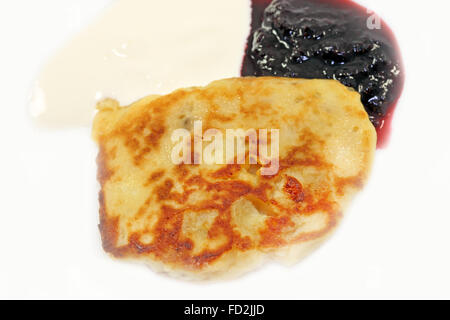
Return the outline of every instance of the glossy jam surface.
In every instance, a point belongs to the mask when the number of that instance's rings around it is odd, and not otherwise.
[[[367,112],[378,133],[380,147],[385,143],[393,110],[403,88],[403,69],[396,42],[388,26],[369,11],[349,0],[273,0],[253,0],[252,32],[250,36],[242,69],[242,76],[278,76],[282,77],[335,79],[359,92]]]

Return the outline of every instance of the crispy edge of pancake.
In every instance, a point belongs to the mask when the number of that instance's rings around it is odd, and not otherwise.
[[[293,264],[299,261],[322,243],[327,238],[332,234],[341,218],[341,214],[339,214],[326,232],[311,239],[299,243],[295,243],[284,246],[271,251],[265,252],[258,250],[253,250],[246,252],[240,256],[232,258],[233,263],[228,265],[222,261],[209,265],[202,269],[194,271],[185,269],[178,265],[174,265],[155,260],[147,256],[131,257],[125,257],[126,260],[144,262],[155,270],[188,280],[213,280],[234,278],[258,267],[269,260],[277,260],[289,265]],[[107,131],[117,123],[120,119],[121,114],[114,112],[120,109],[117,103],[111,101],[99,105],[100,114],[97,115],[94,127],[94,139],[98,142],[98,137],[95,133],[101,132],[103,129]],[[158,98],[158,96],[149,96],[129,106],[143,106]],[[358,190],[354,190],[346,199],[342,201],[341,212],[345,211],[347,204]],[[372,165],[375,149],[374,147],[369,156],[367,166],[370,169]],[[376,145],[376,138],[375,129],[373,129],[373,134],[371,138],[371,145]],[[176,92],[183,91],[188,92],[204,88],[189,88],[177,90]],[[102,184],[102,174],[102,165],[100,160],[99,165],[99,180]],[[365,183],[369,174],[369,169],[367,175],[362,182]],[[108,120],[103,122],[102,117]],[[108,232],[107,228],[101,231]],[[105,124],[110,128],[105,128]],[[261,80],[265,78],[257,78]]]

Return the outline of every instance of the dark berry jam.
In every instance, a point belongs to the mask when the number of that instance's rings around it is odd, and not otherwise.
[[[242,69],[242,76],[272,76],[315,79],[335,79],[359,92],[364,106],[378,133],[378,147],[383,146],[389,132],[390,122],[396,103],[400,97],[403,85],[403,68],[397,44],[391,31],[387,25],[368,10],[349,0],[253,0],[252,27]]]

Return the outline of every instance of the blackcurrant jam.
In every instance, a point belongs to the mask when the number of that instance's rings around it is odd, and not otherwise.
[[[395,37],[388,26],[372,12],[350,0],[252,0],[252,29],[250,34],[242,68],[242,76],[274,76],[313,79],[335,79],[359,92],[363,103],[371,121],[377,130],[378,136],[378,146],[382,147],[386,142],[393,113],[403,87],[403,66]]]

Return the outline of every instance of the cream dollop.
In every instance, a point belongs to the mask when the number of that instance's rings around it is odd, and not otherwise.
[[[216,79],[239,76],[243,56],[250,25],[251,11],[250,0],[191,0],[187,1],[175,0],[154,1],[144,0],[116,0],[98,19],[77,35],[48,62],[36,80],[30,104],[30,112],[37,122],[46,126],[78,126],[90,124],[95,110],[96,102],[107,97],[116,99],[122,104],[128,104],[149,94],[165,94],[182,87],[203,86]]]

